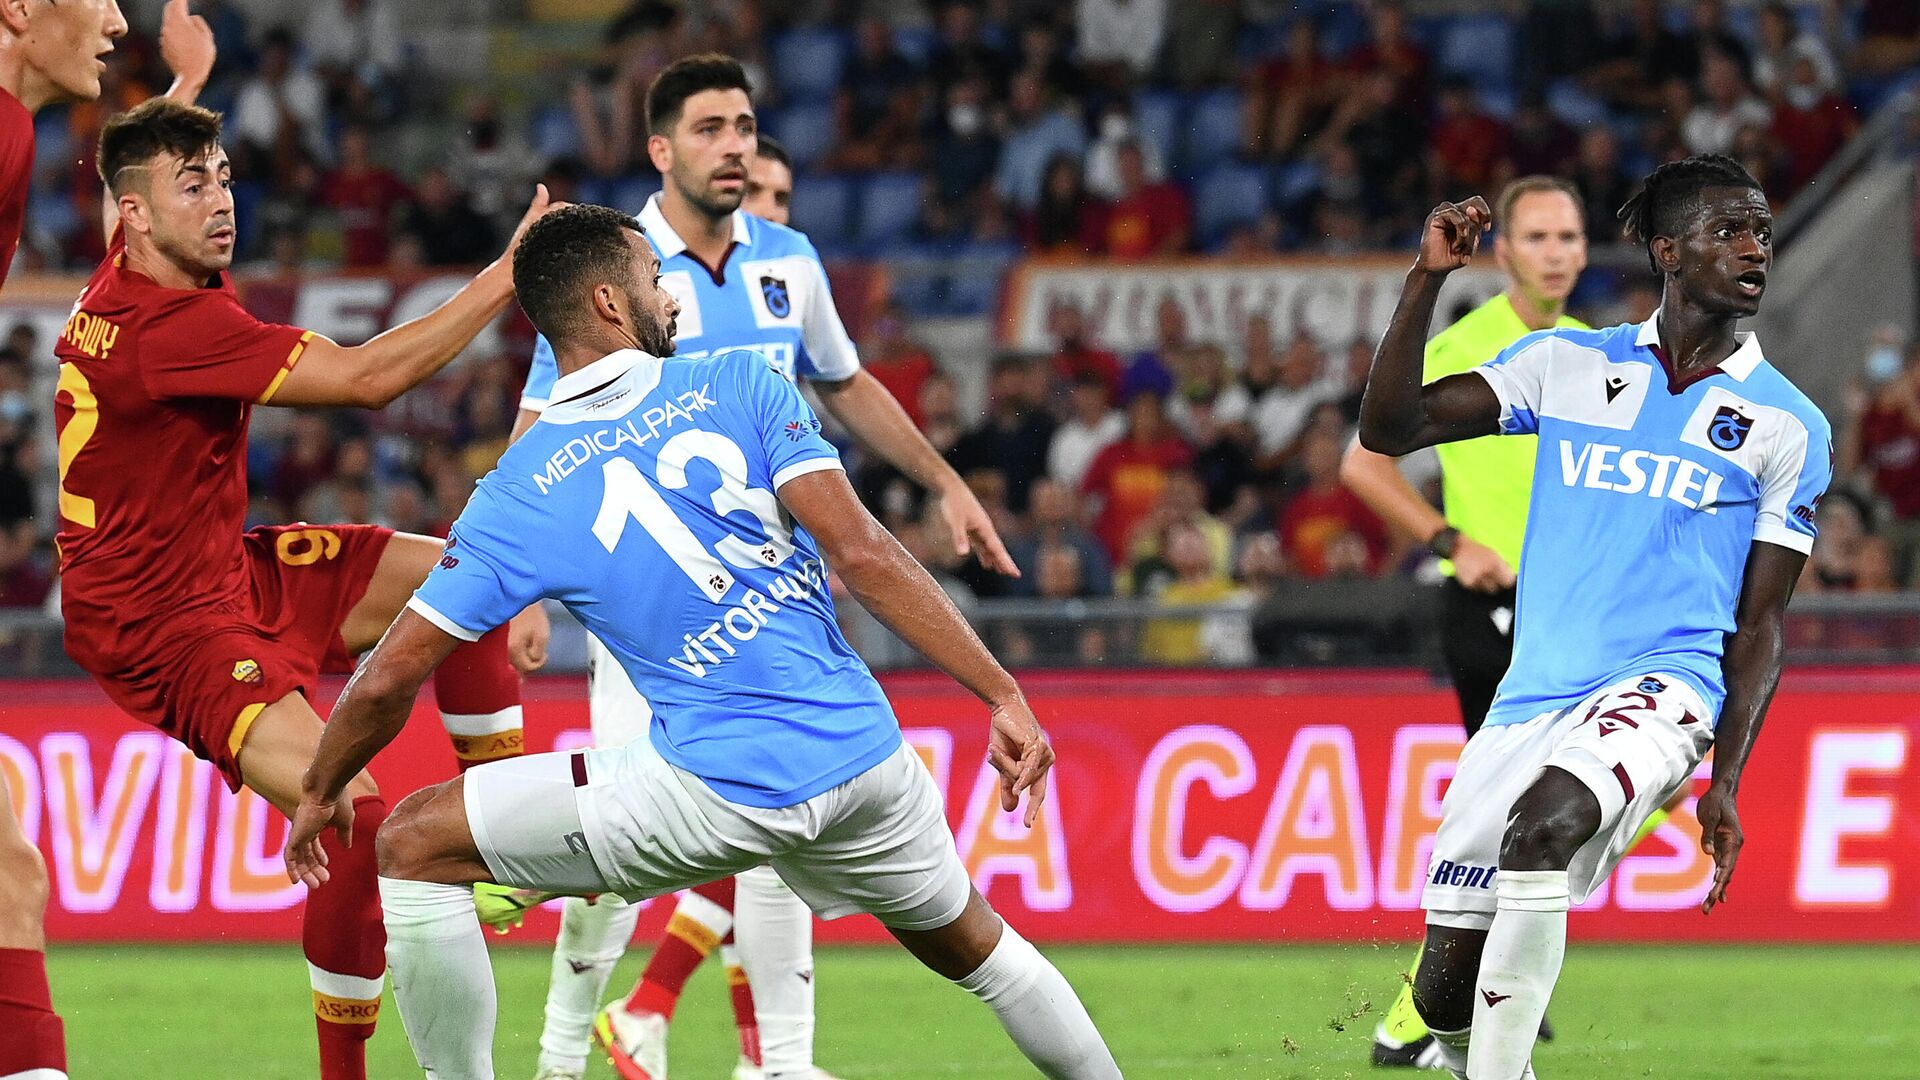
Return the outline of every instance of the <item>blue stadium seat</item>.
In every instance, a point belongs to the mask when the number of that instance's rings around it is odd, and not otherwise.
[[[1545,103],[1551,113],[1567,124],[1577,129],[1612,123],[1612,113],[1604,101],[1581,86],[1577,79],[1569,77],[1555,80],[1547,89]]]
[[[923,180],[918,174],[909,172],[875,174],[861,182],[859,196],[859,219],[857,240],[864,245],[885,245],[908,238],[920,224],[923,199]]]
[[[637,215],[652,195],[662,188],[660,177],[655,174],[641,174],[616,178],[609,183],[605,195],[607,200],[605,204],[626,213]]]
[[[821,248],[844,243],[853,234],[854,201],[851,181],[843,177],[808,175],[796,178],[791,206],[793,227],[805,233]]]
[[[832,107],[824,103],[800,103],[783,108],[770,116],[762,114],[762,126],[786,146],[797,170],[807,169],[819,162],[832,148],[836,139],[836,127]]]
[[[1478,89],[1507,92],[1515,85],[1515,26],[1504,16],[1465,15],[1448,19],[1440,32],[1436,54],[1437,68],[1442,75],[1466,79]]]
[[[906,59],[917,67],[924,67],[930,59],[938,42],[937,32],[929,25],[895,28],[893,35],[894,48]]]
[[[562,157],[578,157],[583,151],[583,142],[570,108],[563,104],[546,106],[537,110],[532,119],[532,139],[536,157],[546,160]]]
[[[839,31],[818,27],[802,27],[779,34],[771,45],[775,85],[788,101],[824,101],[831,98],[838,87],[849,49],[847,40]]]
[[[1181,148],[1182,114],[1180,95],[1171,91],[1144,91],[1137,95],[1134,101],[1135,130],[1141,140],[1154,146],[1159,152],[1161,160],[1170,164],[1178,160]]]
[[[1196,176],[1204,175],[1235,152],[1240,145],[1243,104],[1241,94],[1234,90],[1214,90],[1197,95],[1193,98],[1187,118],[1187,133],[1183,170],[1187,175]]]
[[[1213,248],[1233,226],[1255,222],[1267,207],[1268,183],[1265,170],[1257,166],[1230,163],[1217,166],[1201,180],[1194,194],[1196,238],[1202,248]]]

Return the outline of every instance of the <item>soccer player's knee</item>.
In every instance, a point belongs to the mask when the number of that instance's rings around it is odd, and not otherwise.
[[[430,839],[426,834],[426,810],[435,789],[430,788],[414,792],[395,806],[379,829],[376,844],[376,858],[379,875],[392,878],[411,878],[430,859]]]
[[[36,847],[26,842],[9,842],[0,848],[0,918],[25,918],[38,925],[49,899],[50,883],[44,859]]]
[[[1572,812],[1543,812],[1521,809],[1509,821],[1502,843],[1501,868],[1518,870],[1560,870],[1569,867],[1574,853],[1592,834],[1592,829],[1587,827]]]

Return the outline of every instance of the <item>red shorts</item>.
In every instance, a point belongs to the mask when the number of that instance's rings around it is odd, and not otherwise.
[[[348,614],[365,594],[393,530],[376,525],[315,525],[255,527],[244,535],[246,592],[216,607],[171,617],[158,616],[142,627],[140,656],[90,657],[69,623],[67,647],[121,709],[140,721],[159,728],[214,765],[235,791],[242,785],[236,756],[248,727],[264,708],[295,692],[311,693],[319,674],[351,672],[355,662],[339,632]]]

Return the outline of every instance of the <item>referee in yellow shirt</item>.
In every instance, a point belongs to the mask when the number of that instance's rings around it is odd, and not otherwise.
[[[1534,473],[1535,436],[1493,436],[1437,446],[1441,468],[1444,515],[1406,481],[1394,459],[1352,444],[1340,470],[1346,485],[1388,523],[1426,541],[1429,549],[1444,562],[1442,651],[1469,736],[1479,729],[1511,659],[1516,577]],[[1476,367],[1529,332],[1556,327],[1585,328],[1564,314],[1565,303],[1588,259],[1580,196],[1570,182],[1544,175],[1513,180],[1502,192],[1496,205],[1494,256],[1507,281],[1506,289],[1431,339],[1425,349],[1424,379],[1428,382]],[[1425,1026],[1413,1008],[1410,978],[1374,1034],[1374,1064],[1439,1067]]]

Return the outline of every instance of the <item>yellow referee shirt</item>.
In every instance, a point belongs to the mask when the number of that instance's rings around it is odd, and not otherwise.
[[[1436,448],[1441,466],[1445,518],[1465,535],[1496,550],[1511,565],[1518,568],[1530,499],[1538,437],[1497,435],[1440,445]],[[1491,359],[1530,330],[1514,310],[1504,292],[1468,313],[1426,344],[1423,377],[1426,382],[1467,371]],[[1555,326],[1587,329],[1580,321],[1563,316]],[[1441,564],[1448,576],[1454,572],[1450,561]]]

